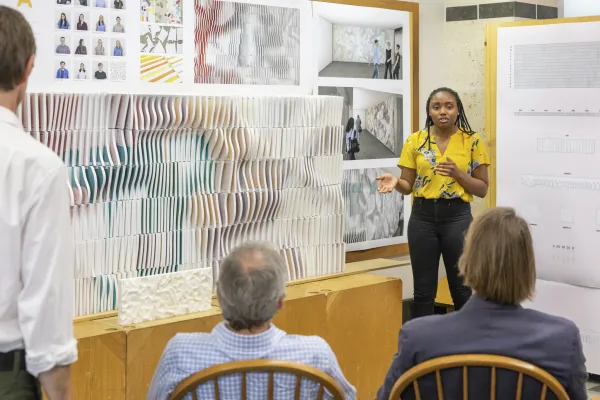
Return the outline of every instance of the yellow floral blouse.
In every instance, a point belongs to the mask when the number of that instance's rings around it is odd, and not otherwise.
[[[436,174],[434,168],[438,162],[447,161],[447,157],[454,161],[460,170],[470,174],[477,166],[490,164],[485,146],[480,136],[476,133],[470,134],[460,130],[452,136],[444,154],[442,155],[432,134],[429,141],[426,129],[410,135],[404,144],[398,166],[416,170],[416,177],[413,189],[414,196],[429,199],[448,199],[459,198],[470,203],[473,199],[473,195],[469,193],[454,179]]]

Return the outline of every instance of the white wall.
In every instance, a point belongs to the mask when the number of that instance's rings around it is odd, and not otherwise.
[[[362,122],[362,126],[364,130],[364,123],[366,116],[366,110],[364,109],[360,109],[354,108],[352,111],[352,118],[353,116],[356,120],[357,115],[358,117],[359,115]]]
[[[357,115],[360,115],[363,125],[363,129],[365,128],[366,120],[366,110],[374,106],[383,101],[387,98],[394,95],[393,94],[384,92],[374,91],[364,89],[354,88],[353,91],[353,108],[352,115],[355,119]]]
[[[333,24],[333,61],[369,63],[372,57],[372,51],[375,39],[379,40],[380,54],[383,63],[385,56],[386,43],[389,41],[394,48],[394,33],[393,29],[387,29],[363,27]]]
[[[353,108],[357,110],[365,110],[372,107],[377,104],[381,102],[392,95],[392,94],[384,92],[373,91],[364,89],[354,88],[353,91]]]
[[[446,5],[444,1],[440,0],[407,0],[419,3],[419,78],[419,104],[414,104],[413,107],[418,107],[419,111],[419,117],[418,126],[424,125],[426,114],[424,109],[426,100],[430,93],[436,88],[447,85],[451,86],[451,82],[449,83],[445,81],[444,74],[440,72],[440,65],[444,65],[445,61],[443,58],[445,45],[445,21]],[[407,48],[404,54],[409,54]]]
[[[317,60],[318,64],[318,70],[319,72],[329,65],[333,60],[333,28],[332,24],[323,18],[318,16],[316,30],[318,31],[319,43],[314,45],[318,50]]]
[[[455,79],[446,77],[445,73],[441,72],[439,66],[449,62],[456,62],[452,59],[446,59],[445,55],[447,46],[451,45],[446,37],[446,23],[445,19],[446,7],[459,6],[472,4],[495,3],[499,0],[404,0],[419,3],[419,13],[420,17],[419,26],[419,104],[414,106],[419,107],[419,126],[424,125],[426,116],[425,109],[425,103],[430,93],[436,88],[443,86],[455,86]],[[562,16],[562,0],[523,0],[526,2],[559,7],[559,16]],[[568,2],[596,4],[594,8],[600,7],[600,0],[564,0],[565,18]],[[475,24],[475,20],[451,23],[466,26]],[[483,48],[483,40],[467,37],[463,37],[464,41],[476,40]],[[485,25],[485,20],[481,24]]]
[[[572,17],[589,16],[600,15],[600,0],[564,0],[564,17]]]

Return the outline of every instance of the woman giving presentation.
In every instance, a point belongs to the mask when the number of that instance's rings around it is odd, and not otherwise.
[[[413,319],[433,314],[437,289],[439,261],[442,255],[455,308],[459,310],[470,298],[471,290],[464,285],[457,266],[463,247],[464,237],[472,219],[470,203],[474,196],[485,198],[488,188],[488,169],[489,161],[485,146],[480,136],[470,128],[461,100],[454,90],[447,88],[439,88],[432,92],[426,103],[427,116],[425,129],[410,135],[404,145],[398,165],[402,175],[398,178],[389,173],[378,177],[380,193],[388,193],[395,189],[405,195],[414,194],[411,216],[409,220],[407,234],[414,281]]]

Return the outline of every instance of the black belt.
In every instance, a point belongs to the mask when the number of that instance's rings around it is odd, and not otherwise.
[[[428,199],[421,197],[415,197],[413,202],[420,202],[421,204],[425,203],[440,204],[468,204],[470,203],[466,202],[460,198],[445,199],[441,198],[435,199]]]
[[[6,353],[0,353],[0,372],[7,372],[14,371],[18,366],[19,370],[26,370],[25,359],[25,354],[24,350],[14,350]]]

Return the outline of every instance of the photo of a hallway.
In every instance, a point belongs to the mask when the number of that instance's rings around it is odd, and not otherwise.
[[[403,145],[402,122],[402,96],[394,94],[357,88],[341,87],[319,87],[318,95],[338,96],[344,98],[344,103],[341,123],[346,130],[351,119],[353,120],[352,127],[355,131],[360,149],[360,152],[351,152],[345,147],[344,160],[359,160],[382,159],[399,157]],[[352,131],[346,133],[352,135]],[[359,128],[361,132],[356,132]]]

